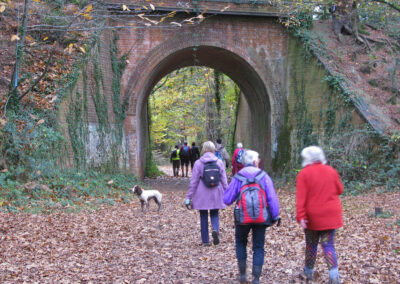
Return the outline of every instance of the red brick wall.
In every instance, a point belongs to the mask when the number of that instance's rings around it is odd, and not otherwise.
[[[120,54],[124,54],[130,51],[129,63],[122,77],[122,95],[129,98],[128,118],[125,122],[125,131],[130,159],[130,167],[141,176],[143,174],[145,153],[147,145],[147,122],[143,111],[145,107],[149,93],[156,83],[164,76],[174,70],[182,67],[194,65],[205,65],[220,70],[232,78],[241,88],[254,112],[254,136],[251,147],[256,149],[265,156],[265,160],[270,161],[271,143],[274,133],[271,129],[279,126],[279,118],[282,114],[283,99],[285,95],[285,60],[288,39],[286,31],[272,18],[243,17],[222,15],[208,18],[199,25],[192,26],[176,27],[171,25],[167,27],[165,22],[163,27],[154,26],[149,28],[139,27],[128,29],[121,29],[118,33],[119,39],[117,43]],[[170,20],[179,22],[184,19],[179,15]],[[124,18],[125,23],[130,19]],[[113,21],[112,25],[119,24]]]

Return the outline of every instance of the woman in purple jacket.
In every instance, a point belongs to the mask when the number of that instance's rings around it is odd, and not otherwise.
[[[240,276],[240,282],[247,282],[246,269],[246,260],[247,256],[246,251],[247,241],[250,230],[252,230],[253,244],[253,268],[252,273],[254,278],[252,283],[259,283],[259,279],[261,274],[262,268],[264,261],[264,249],[266,225],[251,224],[249,225],[236,225],[235,228],[236,254],[238,261]],[[279,202],[271,178],[266,174],[260,181],[261,184],[266,194],[267,202],[273,223],[279,219]],[[242,158],[244,168],[239,171],[239,174],[248,179],[254,178],[262,171],[258,167],[260,159],[257,152],[247,149]],[[242,183],[235,175],[224,194],[223,200],[225,204],[229,205],[236,201],[239,195]]]
[[[203,156],[195,162],[193,169],[189,188],[186,197],[185,205],[188,206],[191,204],[193,209],[196,209],[200,211],[200,220],[202,244],[206,246],[210,246],[208,227],[208,211],[210,211],[212,230],[213,244],[215,245],[219,244],[219,221],[218,210],[226,207],[222,200],[224,190],[228,187],[224,163],[214,155],[215,149],[214,142],[208,141],[203,144]],[[218,186],[212,187],[210,188],[205,185],[201,179],[205,164],[214,160],[219,169],[220,182]]]

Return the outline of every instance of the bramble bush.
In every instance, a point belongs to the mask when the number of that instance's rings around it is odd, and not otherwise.
[[[400,189],[400,163],[398,155],[399,151],[399,144],[394,137],[378,137],[375,132],[368,130],[353,130],[331,138],[328,145],[324,148],[328,163],[338,171],[346,188],[346,192],[351,194],[364,193],[372,189],[377,188],[381,191],[396,191]]]

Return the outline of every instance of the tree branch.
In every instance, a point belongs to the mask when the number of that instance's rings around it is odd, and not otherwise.
[[[389,2],[385,0],[374,0],[372,1],[382,3],[387,5],[393,9],[399,12],[400,12],[400,7],[393,3]]]
[[[77,18],[78,18],[85,9],[82,9],[82,10],[78,12],[70,22],[63,32],[61,33],[55,42],[46,62],[45,68],[40,76],[35,81],[23,94],[18,97],[18,101],[19,101],[24,97],[30,92],[31,92],[36,85],[42,80],[47,73],[50,66],[52,62],[53,57],[55,53],[57,44],[65,35],[69,30],[69,29]]]

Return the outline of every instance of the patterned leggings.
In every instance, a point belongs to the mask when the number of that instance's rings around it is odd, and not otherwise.
[[[333,268],[337,268],[337,258],[334,246],[334,238],[335,230],[316,231],[308,229],[305,229],[306,250],[305,251],[305,266],[309,269],[313,269],[315,264],[317,252],[318,244],[320,240],[323,250],[324,254],[329,270]]]

